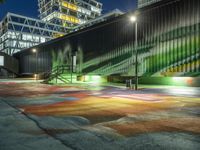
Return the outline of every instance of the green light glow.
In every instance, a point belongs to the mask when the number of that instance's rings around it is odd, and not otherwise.
[[[189,77],[173,77],[172,80],[173,85],[184,86],[192,84],[192,81],[193,79]]]
[[[104,77],[97,75],[87,75],[82,78],[84,78],[84,82],[97,83],[101,83],[106,82],[106,79]]]

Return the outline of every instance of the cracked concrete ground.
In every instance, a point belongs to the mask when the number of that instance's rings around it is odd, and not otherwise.
[[[0,82],[0,150],[31,150],[33,149],[42,150],[46,149],[51,150],[142,150],[200,150],[200,88],[167,87],[141,88],[138,92],[119,87],[92,85],[77,85],[60,86],[46,85],[35,83]]]

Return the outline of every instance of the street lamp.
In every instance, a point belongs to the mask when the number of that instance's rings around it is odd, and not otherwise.
[[[38,56],[37,49],[32,49],[32,52],[35,53],[35,57],[36,55],[35,59],[36,61],[36,65],[35,70],[36,68],[35,77],[37,81],[38,68]]]
[[[137,25],[138,27],[137,17],[135,16],[131,16],[130,18],[130,22],[133,23],[135,23],[135,47],[134,45],[135,51],[135,79],[136,77],[135,82],[135,90],[138,90],[138,49],[137,51],[138,43],[138,38],[137,40],[138,36],[137,38],[138,34],[138,29]]]
[[[138,20],[137,19],[136,16],[131,16],[130,19],[131,22],[134,23]]]

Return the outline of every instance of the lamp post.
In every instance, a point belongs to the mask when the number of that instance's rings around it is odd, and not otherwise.
[[[38,74],[37,76],[38,72],[38,56],[37,49],[33,49],[32,52],[35,53],[36,67],[35,68],[36,72],[35,70],[35,76],[37,82],[37,78]]]
[[[138,49],[137,51],[138,43],[138,38],[137,40],[138,36],[138,28],[137,17],[135,16],[131,16],[130,18],[130,22],[135,23],[135,42],[134,46],[135,50],[135,90],[138,90]]]
[[[72,77],[73,79],[73,73],[77,72],[76,71],[76,64],[77,58],[77,54],[76,53],[78,52],[72,52],[71,59],[71,84],[73,80]]]

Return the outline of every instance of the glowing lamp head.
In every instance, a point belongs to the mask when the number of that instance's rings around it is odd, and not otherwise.
[[[37,74],[34,74],[34,78],[37,79]]]
[[[32,49],[32,52],[35,53],[38,51],[36,49]]]
[[[136,16],[131,16],[130,19],[131,22],[133,23],[137,21],[137,20]]]

